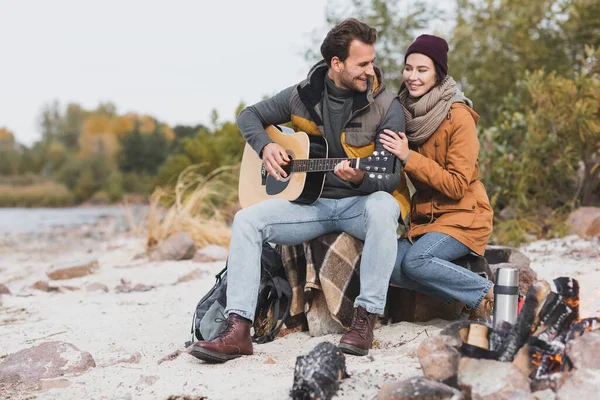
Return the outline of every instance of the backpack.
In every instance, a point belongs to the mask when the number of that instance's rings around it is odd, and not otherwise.
[[[255,333],[252,340],[258,344],[272,341],[280,330],[289,314],[292,295],[292,290],[286,278],[278,246],[274,247],[265,242],[262,247],[261,262],[261,277],[254,326]],[[215,338],[224,328],[226,320],[225,312],[226,306],[227,272],[227,266],[216,275],[216,283],[198,303],[193,313],[191,332],[192,340],[186,343],[186,348],[197,340],[204,341],[209,341]],[[270,322],[266,316],[270,316]]]

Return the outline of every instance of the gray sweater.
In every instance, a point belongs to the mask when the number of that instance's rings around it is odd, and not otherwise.
[[[283,90],[274,96],[246,108],[240,114],[237,119],[237,124],[242,134],[251,147],[260,155],[263,149],[271,140],[264,130],[264,126],[284,124],[290,121],[291,114],[289,105],[291,93],[296,86],[292,86]],[[397,172],[393,174],[383,174],[383,178],[379,179],[367,173],[359,186],[338,177],[332,172],[327,173],[325,183],[321,197],[328,198],[342,198],[373,193],[377,191],[384,191],[391,193],[400,184],[400,163],[397,159]],[[330,119],[331,115],[340,114],[335,110],[323,110],[326,122],[324,136],[330,144],[330,149],[337,153],[340,148],[343,152],[340,141],[341,133],[349,121],[337,122]],[[382,133],[383,129],[389,129],[397,132],[404,131],[404,115],[399,102],[396,98],[392,103],[386,115],[380,124],[378,133]],[[382,146],[377,138],[375,145],[375,150],[383,150]],[[346,157],[346,154],[333,154],[330,150],[329,157]],[[325,107],[331,102],[326,99]],[[352,102],[352,97],[346,101]],[[336,128],[337,132],[330,131]]]

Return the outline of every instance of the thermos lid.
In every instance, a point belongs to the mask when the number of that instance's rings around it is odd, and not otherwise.
[[[519,282],[518,271],[516,268],[497,268],[495,276],[495,285],[502,286],[519,286]]]

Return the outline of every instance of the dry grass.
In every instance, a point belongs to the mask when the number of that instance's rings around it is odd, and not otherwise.
[[[69,206],[74,204],[74,197],[67,187],[62,184],[51,182],[39,182],[27,186],[15,185],[0,185],[0,207],[62,207]]]
[[[152,195],[150,201],[150,209],[148,217],[148,233],[147,248],[150,249],[170,235],[178,231],[184,231],[192,237],[198,249],[213,244],[228,247],[231,235],[231,230],[228,220],[228,215],[221,210],[231,210],[233,205],[237,203],[237,181],[239,173],[239,166],[228,166],[219,168],[204,177],[197,172],[199,166],[190,166],[179,175],[177,183],[174,189],[157,188]]]

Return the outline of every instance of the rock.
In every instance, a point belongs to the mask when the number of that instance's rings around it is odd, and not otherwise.
[[[96,365],[92,356],[87,352],[80,351],[78,348],[71,344],[58,341],[51,341],[8,355],[0,365],[0,382],[9,385],[37,385],[41,379],[48,379],[61,377],[67,375],[80,375]]]
[[[565,351],[565,354],[576,369],[585,369],[600,370],[600,331],[593,331],[584,334],[578,338],[568,341]]]
[[[467,255],[459,258],[452,261],[453,263],[461,266],[489,280],[493,280],[494,277],[490,268],[488,260],[484,257],[473,253]]]
[[[205,396],[188,395],[171,395],[165,400],[206,400],[209,398]]]
[[[431,380],[439,381],[448,383],[456,377],[458,370],[458,366],[460,355],[459,349],[463,342],[455,337],[444,335],[437,335],[425,339],[418,347],[417,353],[423,372],[424,377]]]
[[[532,391],[536,392],[550,390],[553,392],[557,392],[560,387],[570,378],[572,372],[556,372],[558,373],[553,373],[543,378],[534,380],[531,385]]]
[[[324,295],[321,290],[314,290],[314,296],[310,308],[306,313],[307,323],[308,321],[309,334],[314,337],[317,337],[329,334],[336,334],[343,333],[347,330],[342,325],[333,319],[330,312]]]
[[[546,390],[534,392],[532,397],[536,400],[555,400],[556,396],[556,394],[550,389],[546,389]]]
[[[581,207],[570,214],[565,223],[570,226],[570,233],[575,234],[583,238],[594,237],[600,235],[600,208],[596,207]]]
[[[54,286],[51,287],[47,281],[42,281],[40,280],[31,285],[31,288],[42,291],[47,292],[54,291],[58,291],[58,287],[54,287]]]
[[[465,393],[466,397],[475,400],[485,399],[494,400],[531,399],[530,382],[512,363],[501,362],[492,360],[478,359],[464,357],[459,361],[458,381],[458,385]]]
[[[193,240],[190,235],[183,231],[179,231],[170,235],[167,239],[157,245],[157,247],[150,252],[149,257],[150,261],[165,261],[172,260],[174,261],[191,259],[194,255],[196,248]]]
[[[591,399],[597,399],[600,391],[600,370],[581,369],[573,371],[570,377],[560,388],[556,393],[556,400]]]
[[[167,361],[171,361],[177,358],[181,354],[185,352],[189,353],[189,350],[181,351],[183,350],[177,350],[173,352],[168,354],[157,361],[158,366],[159,365],[164,362]],[[191,350],[191,345],[189,349]]]
[[[97,282],[89,284],[85,287],[85,292],[108,292],[109,288],[104,284]]]
[[[141,375],[136,385],[137,386],[151,386],[159,380],[159,376],[149,376]]]
[[[39,389],[41,390],[45,390],[70,387],[69,386],[73,383],[67,379],[61,378],[57,378],[59,379],[41,379],[39,383]]]
[[[2,284],[0,284],[0,295],[3,294],[5,294],[10,295],[11,293],[9,289],[6,285]]]
[[[198,268],[178,278],[175,284],[180,283],[187,282],[200,279],[205,276],[208,275],[208,272],[204,270]]]
[[[457,320],[461,315],[465,304],[457,300],[448,304],[446,304],[436,299],[418,292],[415,295],[415,305],[413,321],[416,322],[426,322],[437,318],[449,321]]]
[[[80,260],[70,261],[52,265],[50,269],[46,273],[50,279],[57,280],[62,280],[75,278],[85,276],[93,273],[100,267],[96,259],[89,259],[87,260]]]
[[[141,361],[142,355],[138,352],[134,352],[132,353],[126,353],[114,355],[107,360],[99,363],[100,367],[105,367],[123,363],[128,364],[137,364]]]
[[[506,246],[487,245],[484,256],[487,260],[490,265],[495,264],[503,263],[507,263],[521,265],[530,265],[530,259],[526,255],[515,248]]]
[[[193,261],[201,263],[212,262],[226,260],[228,256],[228,249],[224,247],[216,245],[209,245],[197,251],[196,252],[193,257]]]
[[[464,397],[460,391],[442,383],[420,377],[413,378],[391,383],[385,383],[382,387],[377,396],[377,400],[406,400],[415,399],[438,400],[462,400]]]
[[[134,286],[132,286],[131,282],[123,279],[121,279],[121,284],[116,286],[114,290],[117,293],[141,292],[142,292],[151,290],[155,288],[155,286],[150,286],[139,283]]]

